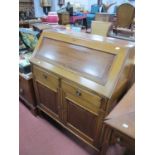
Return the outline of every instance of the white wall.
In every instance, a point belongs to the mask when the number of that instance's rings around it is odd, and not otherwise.
[[[67,5],[67,2],[74,3],[79,3],[84,6],[86,10],[90,10],[92,4],[96,4],[97,2],[97,0],[67,0],[65,1]]]
[[[35,15],[36,17],[40,17],[44,16],[43,10],[40,4],[40,0],[32,0],[34,1],[34,5]],[[50,4],[54,5],[55,1],[58,1],[56,0],[51,0],[52,3]],[[52,8],[53,8],[52,6],[51,10],[52,12]]]
[[[81,3],[79,4],[84,5],[85,9],[89,11],[90,11],[91,6],[92,4],[96,4],[97,2],[97,0],[65,0],[65,4],[67,4],[68,1],[72,3]],[[44,15],[44,14],[40,5],[40,0],[34,0],[35,14],[36,17],[40,17]],[[108,3],[117,2],[116,5],[119,5],[123,3],[127,2],[129,1],[127,0],[102,0],[103,3],[110,2]],[[58,0],[51,0],[52,4],[51,12],[52,11],[57,11],[59,8],[58,4]],[[114,7],[116,6],[112,6],[108,11],[109,13],[113,13],[114,11]],[[131,2],[128,3],[130,3],[134,5],[135,5],[135,2],[133,1]]]

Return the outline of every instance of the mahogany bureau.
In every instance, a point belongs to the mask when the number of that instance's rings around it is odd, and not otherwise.
[[[102,123],[107,114],[109,113],[126,90],[129,82],[129,76],[132,70],[134,54],[134,44],[130,42],[117,40],[112,38],[106,38],[95,35],[65,31],[53,30],[44,30],[35,49],[31,58],[32,69],[35,91],[37,98],[37,109],[45,113],[65,128],[98,151],[101,147],[101,137],[104,133]]]
[[[112,150],[116,152],[119,150],[120,154],[123,155],[134,155],[135,153],[135,85],[132,86],[132,87],[118,104],[110,113],[106,118],[106,120],[104,123],[104,132],[102,150],[100,154],[101,155],[109,155]]]

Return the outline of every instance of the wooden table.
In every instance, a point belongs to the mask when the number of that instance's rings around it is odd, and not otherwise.
[[[120,152],[130,152],[130,155],[133,155],[135,151],[135,86],[134,84],[127,93],[119,103],[106,118],[106,120],[104,123],[104,128],[105,132],[103,140],[102,150],[100,154],[100,155],[104,155],[108,152],[109,153],[113,146],[116,150],[116,145],[121,146]]]
[[[33,30],[42,31],[46,29],[51,29],[52,25],[51,27],[51,24],[43,23],[37,23],[30,25],[35,29]]]
[[[39,31],[41,35],[42,31],[50,29],[64,30],[67,28],[63,25],[54,24],[48,23],[43,23],[45,22],[41,23],[36,23],[31,25],[31,28],[32,26],[35,31]]]

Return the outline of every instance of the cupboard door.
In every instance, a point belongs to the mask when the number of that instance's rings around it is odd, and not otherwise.
[[[54,91],[50,89],[38,82],[36,82],[38,95],[39,106],[45,110],[46,111],[51,113],[49,114],[51,114],[55,117],[59,117],[59,103],[58,99],[59,101],[58,92],[56,91]]]
[[[69,99],[65,99],[65,112],[66,112],[65,116],[64,121],[66,125],[67,126],[75,133],[79,135],[81,137],[87,141],[92,144],[94,143],[94,140],[96,132],[96,128],[98,120],[98,117],[92,113],[85,109],[84,109],[78,105],[73,102],[75,101],[70,101]]]

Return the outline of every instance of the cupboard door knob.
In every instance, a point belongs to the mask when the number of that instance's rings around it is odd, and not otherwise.
[[[116,140],[118,142],[120,142],[121,140],[118,136]]]
[[[21,89],[20,87],[19,91],[22,95],[24,91],[22,88]]]
[[[76,96],[81,96],[82,95],[80,91],[78,89],[76,92]]]

